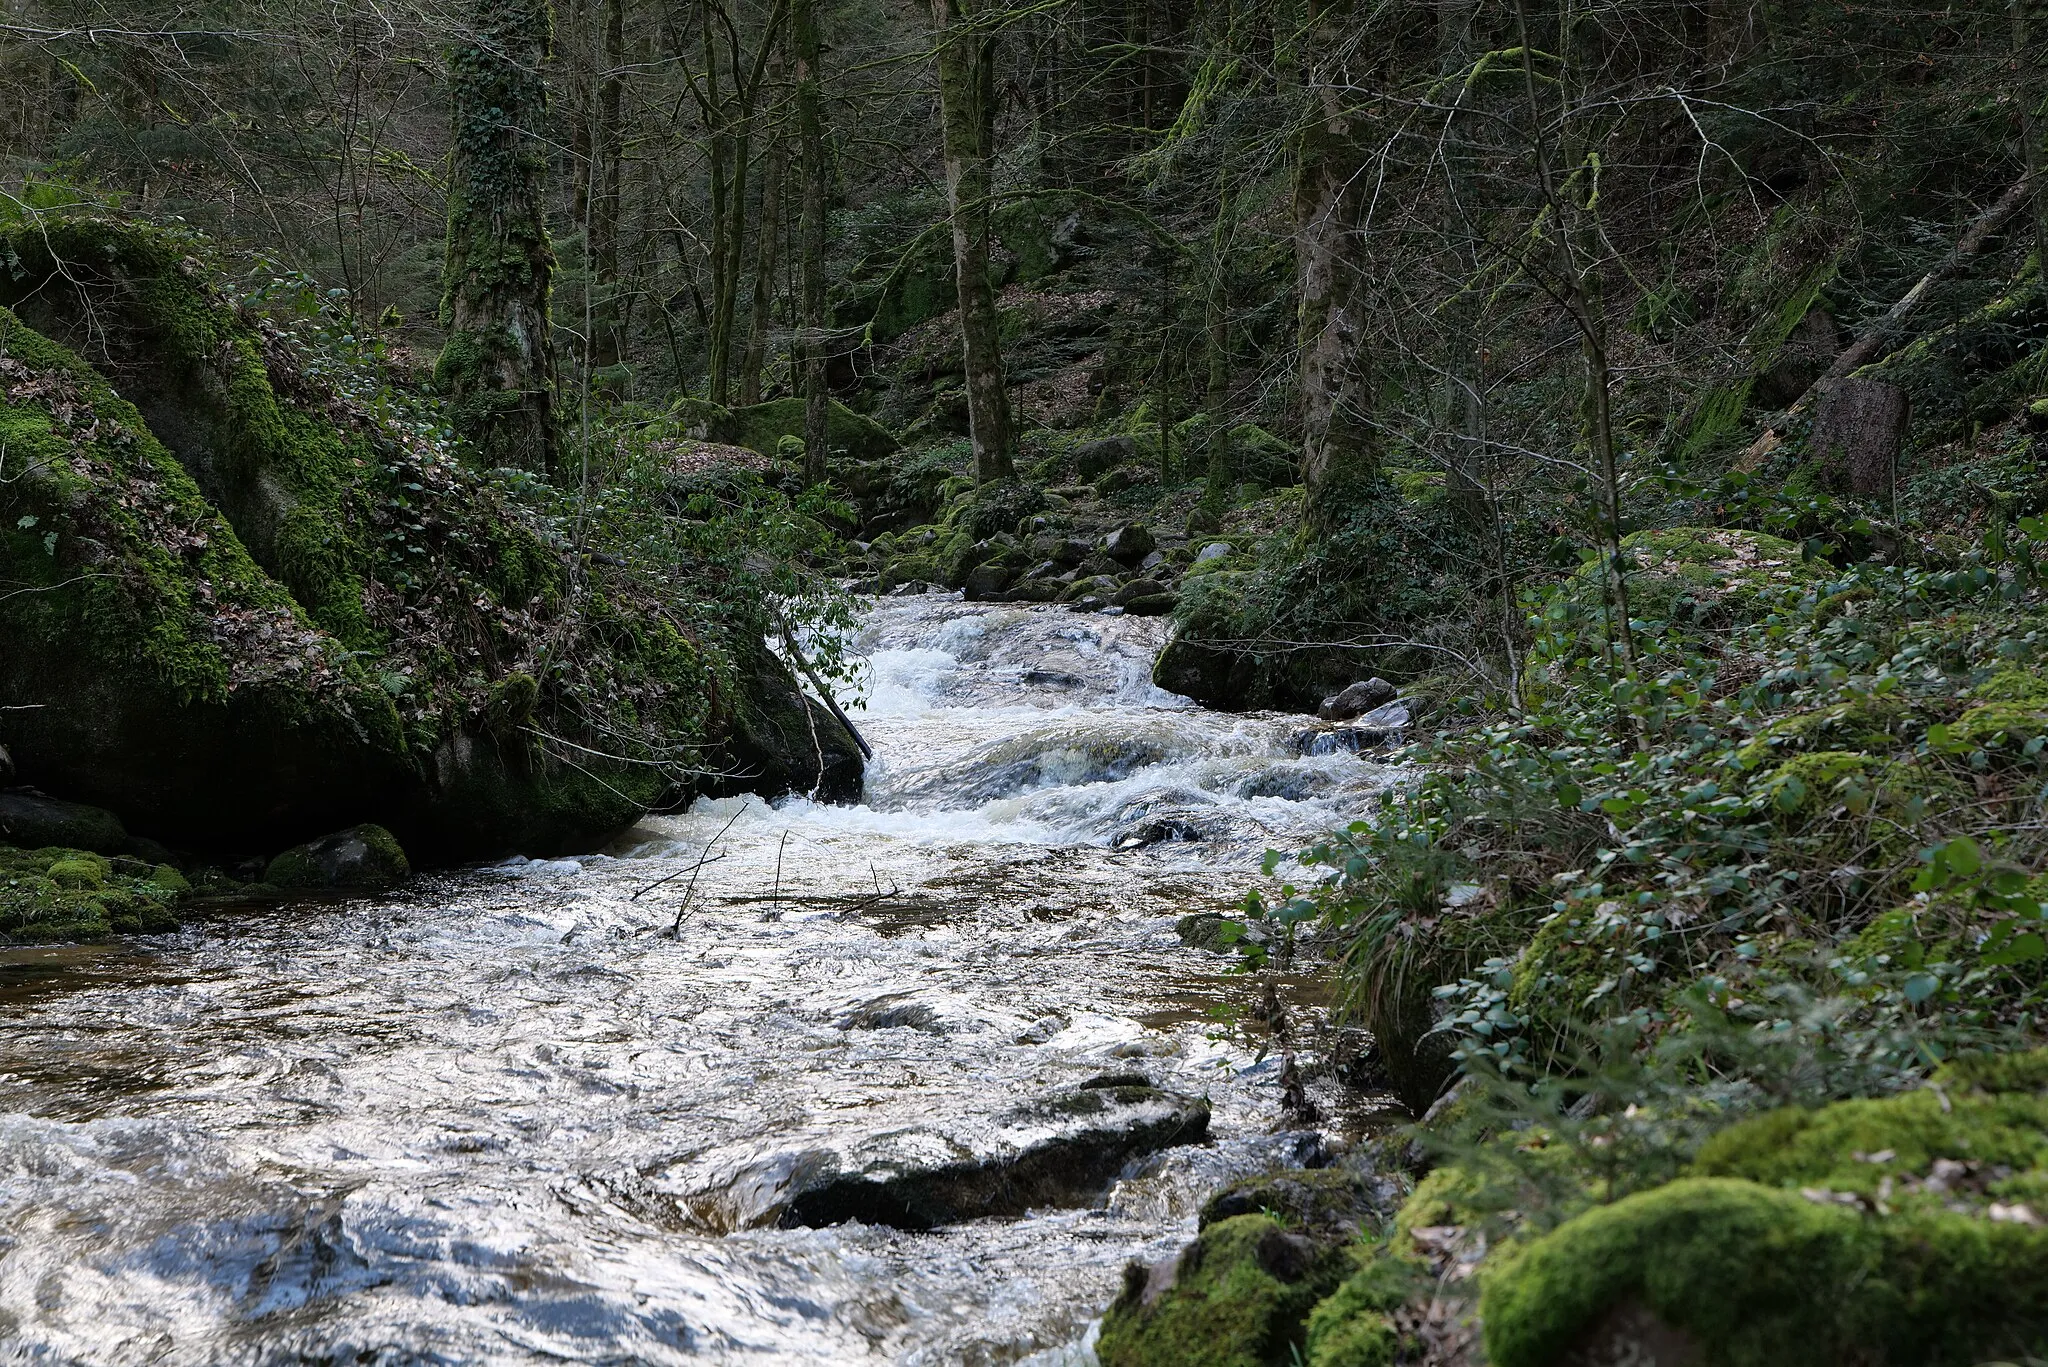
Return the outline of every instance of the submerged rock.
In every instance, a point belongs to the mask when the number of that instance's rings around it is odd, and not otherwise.
[[[283,851],[271,860],[262,880],[278,888],[298,890],[374,891],[394,886],[411,876],[411,866],[399,842],[388,830],[373,824],[363,824]]]
[[[953,1118],[950,1122],[776,1154],[744,1162],[688,1202],[698,1219],[712,1228],[823,1226],[851,1221],[922,1231],[977,1218],[1020,1215],[1030,1209],[1091,1203],[1133,1158],[1207,1137],[1208,1102],[1153,1087],[1128,1074],[1042,1096],[992,1116]]]

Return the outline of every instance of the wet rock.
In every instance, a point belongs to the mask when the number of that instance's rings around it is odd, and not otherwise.
[[[1076,567],[1081,575],[1090,577],[1115,578],[1127,572],[1127,567],[1106,555],[1099,553],[1092,553]]]
[[[1161,551],[1154,550],[1143,558],[1138,564],[1137,568],[1142,572],[1152,572],[1165,563],[1165,556]]]
[[[1155,580],[1141,578],[1125,582],[1111,597],[1111,602],[1120,606],[1124,605],[1137,598],[1162,594],[1167,591],[1164,585]]]
[[[1085,594],[1069,601],[1070,610],[1077,612],[1097,612],[1108,606],[1102,598],[1093,594]]]
[[[1206,1137],[1210,1111],[1205,1100],[1111,1078],[1112,1085],[1086,1085],[1041,1096],[994,1115],[949,1117],[924,1128],[860,1137],[842,1145],[809,1147],[745,1162],[688,1202],[699,1220],[713,1228],[826,1226],[852,1221],[918,1231],[978,1218],[1019,1215],[1030,1209],[1091,1203],[1132,1159],[1175,1145],[1197,1143]]]
[[[381,826],[367,823],[285,850],[270,861],[261,880],[279,888],[298,890],[375,891],[396,885],[411,875],[410,863],[396,838]]]
[[[1266,1213],[1280,1218],[1288,1227],[1322,1238],[1347,1239],[1390,1218],[1402,1199],[1400,1183],[1391,1178],[1346,1167],[1285,1169],[1237,1182],[1211,1197],[1202,1208],[1199,1221],[1201,1227],[1246,1214]]]
[[[901,1028],[924,1030],[938,1030],[937,1010],[928,1004],[906,999],[899,995],[878,998],[844,1015],[834,1024],[841,1030],[863,1029],[870,1030]]]
[[[1397,695],[1398,690],[1384,679],[1373,677],[1353,684],[1337,693],[1323,699],[1317,715],[1328,721],[1345,721],[1350,720],[1392,701]]]
[[[863,784],[864,760],[854,737],[829,710],[800,689],[791,671],[764,646],[748,657],[740,713],[714,768],[723,777],[705,786],[706,795],[721,796],[750,793],[772,798],[793,792],[812,794],[828,802],[857,800]]]
[[[1066,568],[1053,559],[1046,559],[1031,568],[1026,574],[1026,578],[1035,579],[1056,579]]]
[[[1077,539],[1069,538],[1062,541],[1052,555],[1063,567],[1070,568],[1078,567],[1090,557],[1092,549],[1087,542]]]
[[[1101,545],[1105,555],[1124,566],[1136,566],[1156,549],[1155,537],[1143,523],[1130,523],[1113,531],[1103,538]]]
[[[1342,752],[1361,753],[1399,743],[1412,720],[1410,709],[1405,702],[1395,701],[1374,709],[1348,725],[1312,727],[1297,734],[1292,742],[1296,751],[1306,757],[1319,757]]]
[[[130,838],[118,816],[101,808],[51,798],[30,788],[0,792],[0,842],[27,848],[64,847],[111,855],[125,852]]]
[[[1234,953],[1243,931],[1238,923],[1218,913],[1193,913],[1180,917],[1176,923],[1176,933],[1185,946],[1215,953]]]

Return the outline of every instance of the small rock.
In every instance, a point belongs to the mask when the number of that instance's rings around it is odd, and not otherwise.
[[[1228,543],[1219,541],[1206,544],[1199,550],[1194,559],[1195,564],[1207,563],[1228,557],[1234,548]]]
[[[1087,594],[1070,601],[1070,610],[1076,612],[1097,612],[1107,606],[1104,600],[1098,596],[1091,594]]]
[[[1063,595],[1070,600],[1077,600],[1084,596],[1094,596],[1106,603],[1112,599],[1120,586],[1114,578],[1102,574],[1076,579]]]
[[[1010,601],[1052,603],[1060,600],[1067,586],[1056,579],[1030,578],[1015,584],[1004,596]]]
[[[1052,554],[1052,558],[1069,568],[1078,566],[1087,560],[1092,553],[1092,549],[1088,543],[1079,539],[1069,538],[1062,541]]]
[[[1350,720],[1392,701],[1397,695],[1398,690],[1384,679],[1374,677],[1355,683],[1323,700],[1318,713],[1322,719],[1332,721]]]
[[[1133,599],[1166,593],[1165,585],[1150,579],[1135,579],[1121,586],[1109,600],[1114,604],[1120,606],[1126,605]]]
[[[288,849],[271,860],[263,872],[262,881],[284,889],[371,891],[393,886],[411,876],[409,861],[395,837],[381,826],[367,823]]]
[[[1103,538],[1101,545],[1104,553],[1113,560],[1125,566],[1135,566],[1157,547],[1151,531],[1141,523],[1131,523],[1111,532]]]
[[[1027,572],[1026,578],[1035,579],[1055,579],[1062,573],[1064,567],[1054,560],[1048,559],[1035,566]]]
[[[1103,554],[1093,552],[1077,566],[1080,574],[1091,577],[1112,578],[1127,572],[1127,567]]]
[[[117,815],[100,808],[51,798],[32,789],[19,789],[0,793],[0,842],[27,848],[58,846],[109,855],[123,853],[130,837]]]
[[[1165,555],[1157,549],[1148,554],[1139,562],[1138,569],[1142,572],[1149,572],[1154,570],[1165,562]]]
[[[841,1030],[861,1029],[872,1030],[902,1028],[932,1031],[938,1029],[936,1010],[928,1004],[890,996],[868,1003],[841,1017],[835,1024]]]

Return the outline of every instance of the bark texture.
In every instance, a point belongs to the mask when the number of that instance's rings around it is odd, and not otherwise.
[[[548,313],[555,260],[545,223],[543,189],[548,147],[541,134],[547,120],[547,93],[540,69],[551,47],[552,15],[546,0],[478,0],[467,43],[450,56],[453,126],[442,318],[448,337],[435,369],[458,429],[490,464],[555,472],[560,462],[556,409],[557,371]]]
[[[959,0],[932,0],[941,111],[942,139],[975,473],[981,482],[1013,475],[1014,434],[1007,393],[996,304],[990,268],[989,160],[994,108],[994,40],[975,29],[973,12]]]
[[[801,317],[798,348],[804,399],[805,479],[810,484],[821,483],[827,476],[829,405],[825,344],[825,222],[827,181],[820,67],[821,42],[814,0],[792,0],[791,14],[795,75],[795,109],[802,187],[799,230]]]
[[[1311,526],[1327,526],[1337,494],[1371,475],[1378,465],[1371,418],[1372,385],[1364,338],[1365,279],[1360,260],[1364,189],[1359,114],[1347,104],[1351,84],[1343,31],[1351,17],[1350,4],[1312,5],[1302,57],[1309,112],[1298,143],[1294,200],[1298,298],[1299,378],[1303,425],[1303,477]]]

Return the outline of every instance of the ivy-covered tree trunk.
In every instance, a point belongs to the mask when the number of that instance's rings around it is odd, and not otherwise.
[[[975,475],[981,483],[1013,475],[1014,436],[999,336],[999,323],[990,268],[989,159],[994,107],[994,40],[975,31],[972,12],[959,0],[932,0],[945,167]]]
[[[1377,472],[1377,444],[1371,419],[1372,383],[1365,347],[1365,279],[1360,260],[1365,170],[1359,135],[1360,112],[1346,104],[1352,87],[1342,57],[1352,46],[1344,32],[1352,6],[1339,0],[1311,6],[1301,52],[1307,108],[1297,146],[1294,204],[1299,313],[1299,378],[1303,428],[1303,473],[1310,529],[1326,530],[1341,493]]]
[[[808,484],[823,483],[827,473],[829,417],[825,343],[825,222],[827,181],[820,74],[821,41],[814,0],[792,0],[791,17],[795,75],[795,111],[802,185],[799,228],[801,323],[798,349],[804,398],[805,479]]]
[[[554,473],[560,464],[556,409],[557,374],[548,309],[555,261],[544,216],[547,92],[540,69],[551,48],[552,13],[546,0],[478,0],[468,41],[450,56],[453,122],[442,319],[448,337],[434,370],[458,429],[487,463]]]

